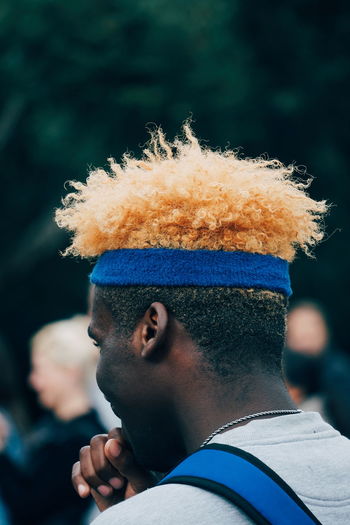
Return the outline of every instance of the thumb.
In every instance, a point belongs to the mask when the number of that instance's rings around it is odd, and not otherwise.
[[[105,445],[105,454],[110,463],[119,471],[122,476],[126,478],[136,493],[139,493],[155,485],[155,479],[152,474],[137,463],[133,454],[133,452],[121,444],[119,440],[115,439],[109,439]]]

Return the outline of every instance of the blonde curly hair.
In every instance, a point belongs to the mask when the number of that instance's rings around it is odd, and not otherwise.
[[[64,198],[63,207],[55,212],[58,225],[73,232],[72,243],[64,253],[88,257],[98,256],[108,250],[124,248],[179,248],[191,250],[206,249],[210,250],[241,251],[273,255],[291,261],[298,247],[309,254],[312,247],[323,238],[322,219],[328,208],[326,202],[312,200],[305,192],[311,181],[301,182],[291,177],[296,170],[293,165],[285,166],[277,160],[260,157],[256,159],[240,158],[235,151],[214,151],[201,145],[194,135],[189,124],[183,126],[184,137],[175,139],[173,143],[167,141],[161,128],[151,134],[151,139],[139,160],[125,153],[121,165],[109,158],[110,170],[96,169],[90,172],[86,184],[74,181],[69,182],[75,191]]]

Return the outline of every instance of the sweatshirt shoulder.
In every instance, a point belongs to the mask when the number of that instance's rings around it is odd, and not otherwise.
[[[216,522],[225,525],[245,525],[253,523],[231,503],[216,495],[195,487],[177,484],[172,484],[152,488],[119,504],[114,506],[100,514],[94,521],[92,525],[110,525],[114,524],[123,525],[153,525],[158,522],[164,525],[199,525],[211,525]]]

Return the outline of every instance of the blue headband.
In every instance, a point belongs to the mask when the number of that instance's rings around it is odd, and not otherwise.
[[[160,248],[147,248],[143,249],[122,249],[107,251],[101,255],[96,264],[90,277],[92,283],[101,286],[126,286],[130,285],[157,286],[209,286],[265,289],[280,292],[288,296],[292,294],[288,269],[288,262],[278,257],[237,251],[232,252],[204,250],[191,250]]]

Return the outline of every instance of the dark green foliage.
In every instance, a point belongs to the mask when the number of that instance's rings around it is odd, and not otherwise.
[[[171,138],[179,131],[182,121],[193,113],[195,131],[213,147],[242,147],[245,155],[254,156],[266,152],[285,161],[305,165],[316,178],[310,193],[316,198],[327,198],[336,204],[328,220],[328,234],[340,229],[316,251],[318,262],[303,257],[294,264],[292,272],[296,297],[309,296],[323,302],[330,311],[338,343],[348,347],[346,292],[349,287],[349,178],[347,174],[349,102],[349,3],[344,1],[293,0],[289,2],[238,0],[117,0],[76,0],[71,2],[54,0],[2,0],[0,8],[0,142],[2,173],[1,209],[3,215],[1,237],[3,252],[0,271],[3,299],[3,331],[14,347],[15,355],[26,355],[25,342],[30,333],[43,323],[85,308],[86,266],[59,259],[58,252],[68,241],[51,222],[53,207],[58,205],[65,181],[72,178],[84,179],[89,165],[104,165],[108,156],[119,157],[127,149],[136,152],[147,139],[145,123],[161,124]]]

